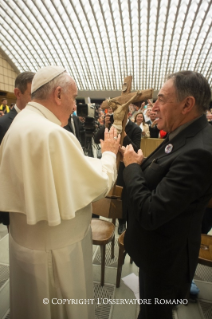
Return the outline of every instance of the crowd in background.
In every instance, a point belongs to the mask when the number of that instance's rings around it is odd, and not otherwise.
[[[165,138],[166,136],[166,132],[157,129],[157,123],[158,121],[156,112],[152,111],[153,104],[154,103],[149,100],[148,101],[135,103],[136,104],[130,104],[129,108],[128,119],[136,124],[140,127],[142,134],[141,133],[142,138]],[[98,123],[100,125],[104,125],[105,123],[105,118],[106,114],[108,114],[112,115],[113,113],[112,109],[110,107],[109,109],[104,111],[100,107],[98,111],[99,112]]]
[[[151,100],[147,100],[149,101],[134,103],[136,104],[130,104],[129,108],[128,119],[136,124],[141,128],[142,134],[142,138],[165,138],[167,134],[168,133],[162,130],[158,130],[157,125],[158,121],[156,112],[152,111],[154,104]],[[100,108],[99,108],[98,112],[99,114],[98,123],[100,126],[105,124],[105,118],[106,114],[113,114],[113,112],[111,108],[105,111]],[[209,123],[212,124],[212,108],[207,111],[206,116]]]
[[[165,131],[157,129],[157,123],[158,121],[156,112],[152,111],[154,104],[151,100],[147,100],[149,101],[139,102],[134,104],[130,104],[129,108],[128,119],[133,122],[137,124],[141,129],[142,133],[142,138],[165,138],[167,134]],[[110,108],[104,110],[100,107],[98,110],[98,119],[97,124],[98,128],[105,124],[105,118],[106,114],[113,115],[113,110]],[[7,104],[8,102],[6,98],[1,99],[0,112],[0,117],[10,112],[15,104],[11,103],[9,107]],[[212,124],[212,109],[209,109],[206,114],[209,123]],[[83,124],[86,119],[82,117],[79,117],[80,122]],[[77,115],[77,111],[75,111],[73,115]]]

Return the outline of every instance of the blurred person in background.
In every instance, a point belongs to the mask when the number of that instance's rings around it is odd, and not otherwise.
[[[147,138],[151,137],[150,136],[149,125],[145,123],[145,121],[144,116],[142,112],[138,112],[135,116],[134,120],[135,124],[136,124],[141,128],[142,132],[142,137]]]
[[[7,104],[7,99],[5,98],[3,98],[1,102],[0,109],[0,111],[3,111],[5,115],[6,114],[10,112],[10,109],[8,105]]]

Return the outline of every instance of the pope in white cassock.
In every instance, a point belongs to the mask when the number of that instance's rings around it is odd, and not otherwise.
[[[88,305],[88,299],[93,299],[92,250],[91,229],[90,224],[92,211],[91,202],[105,196],[114,184],[116,177],[116,155],[118,151],[120,137],[116,138],[117,132],[113,129],[105,134],[105,139],[102,143],[102,160],[85,157],[81,147],[75,136],[63,128],[66,124],[74,106],[77,93],[77,88],[75,82],[62,67],[51,66],[40,69],[36,74],[32,83],[32,101],[27,104],[26,108],[17,115],[4,138],[0,148],[0,211],[10,212],[10,231],[9,238],[10,260],[10,283],[11,319],[63,319],[67,318],[76,319],[94,319],[94,305],[92,300]],[[50,299],[48,304],[43,303],[44,298]],[[62,304],[57,304],[57,298],[62,300]]]

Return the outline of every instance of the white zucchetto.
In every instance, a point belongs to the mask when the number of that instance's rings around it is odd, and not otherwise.
[[[45,84],[46,84],[51,81],[55,78],[61,74],[66,71],[63,67],[59,66],[49,66],[41,68],[37,71],[33,79],[31,89],[31,93],[33,93]]]

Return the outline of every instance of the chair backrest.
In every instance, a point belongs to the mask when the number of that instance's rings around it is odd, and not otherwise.
[[[111,219],[118,218],[122,218],[122,200],[118,199],[104,198],[100,200],[92,203],[93,209],[93,214],[94,214],[108,218],[113,218]]]
[[[142,138],[141,141],[140,148],[141,148],[144,155],[146,157],[150,155],[164,140],[165,139],[155,138]]]
[[[108,194],[106,198],[104,198],[92,203],[93,209],[93,214],[94,214],[108,218],[112,218],[113,219],[118,218],[122,218],[122,204],[121,195],[123,187],[115,185]]]

